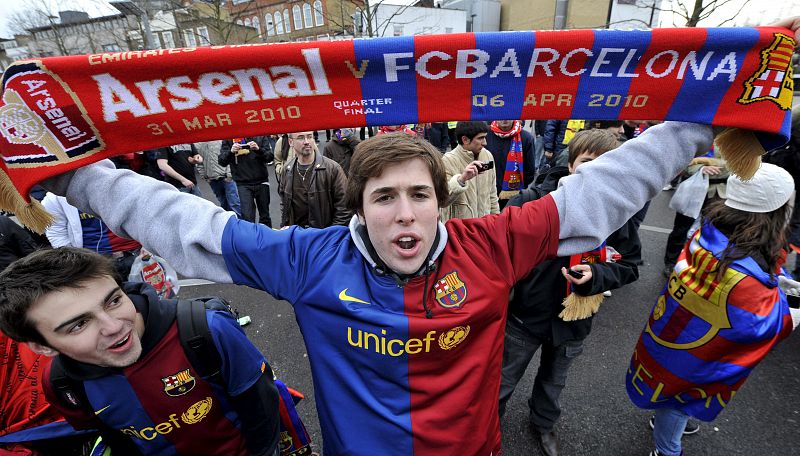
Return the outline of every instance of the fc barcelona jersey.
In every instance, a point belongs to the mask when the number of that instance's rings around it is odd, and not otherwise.
[[[554,200],[549,196],[520,208],[512,207],[501,214],[475,219],[451,219],[439,232],[446,242],[433,270],[402,283],[373,269],[345,226],[321,230],[292,227],[278,232],[231,217],[225,229],[221,248],[233,281],[263,290],[292,303],[309,355],[326,455],[498,455],[500,450],[498,394],[509,289],[539,262],[556,256],[559,234],[558,215]]]
[[[167,323],[166,331],[158,331],[158,319],[174,318],[174,311],[163,313],[153,308],[155,300],[151,300],[142,347],[150,347],[136,363],[124,369],[105,369],[104,375],[82,380],[86,394],[97,418],[110,427],[127,435],[143,454],[163,456],[213,454],[246,455],[247,451],[238,416],[226,398],[240,394],[251,386],[260,378],[265,361],[262,354],[251,344],[232,317],[221,312],[207,310],[209,326],[215,345],[222,359],[221,373],[227,386],[223,387],[203,380],[192,367],[182,347],[175,322]],[[82,411],[59,407],[73,425],[81,428]],[[51,388],[45,388],[48,399],[56,405]],[[167,304],[158,302],[161,307]]]

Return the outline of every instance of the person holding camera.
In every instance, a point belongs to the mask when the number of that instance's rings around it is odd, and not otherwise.
[[[494,172],[486,172],[494,168],[494,160],[491,154],[485,147],[489,127],[485,122],[475,121],[471,122],[458,122],[455,130],[460,144],[442,156],[448,181],[448,186],[452,201],[450,205],[440,209],[441,218],[443,222],[452,218],[475,218],[490,214],[498,214],[500,210],[496,190],[496,177]]]
[[[268,163],[274,160],[274,155],[265,136],[250,138],[234,138],[234,140],[223,140],[218,158],[219,166],[230,166],[231,174],[236,184],[240,200],[242,219],[252,222],[256,222],[256,206],[258,210],[258,222],[272,228],[272,223],[269,211],[270,201],[270,195]]]

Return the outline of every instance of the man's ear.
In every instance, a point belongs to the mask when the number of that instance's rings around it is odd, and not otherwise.
[[[53,357],[58,356],[59,352],[52,348],[35,342],[27,342],[26,345],[35,353],[49,357]]]
[[[359,223],[366,226],[366,222],[362,211],[361,210],[357,210],[356,213]]]

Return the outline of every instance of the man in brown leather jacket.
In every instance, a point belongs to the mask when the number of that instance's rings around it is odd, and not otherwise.
[[[282,171],[279,190],[282,200],[282,213],[281,226],[296,225],[307,227],[322,228],[333,225],[347,225],[353,214],[346,209],[344,198],[347,181],[347,177],[339,164],[318,152],[311,130],[289,134],[288,138],[290,146],[296,156],[288,161]]]

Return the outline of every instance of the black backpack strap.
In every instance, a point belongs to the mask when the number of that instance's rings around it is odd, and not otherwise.
[[[180,340],[185,353],[191,364],[200,376],[218,384],[222,384],[221,371],[222,361],[214,343],[208,324],[206,313],[206,309],[227,311],[233,314],[228,304],[220,298],[197,298],[190,300],[178,300],[176,317]]]
[[[97,417],[88,399],[83,382],[69,377],[58,357],[51,362],[49,380],[53,391],[57,396],[62,405],[72,408],[83,416],[85,423],[97,429],[103,441],[112,451],[112,455],[129,456],[141,456],[141,453],[131,439],[120,431],[111,427]]]
[[[66,405],[76,410],[80,410],[90,418],[94,417],[94,413],[88,400],[83,383],[68,376],[65,371],[63,365],[58,357],[53,359],[50,368],[50,383],[54,392],[57,396],[62,404]]]

